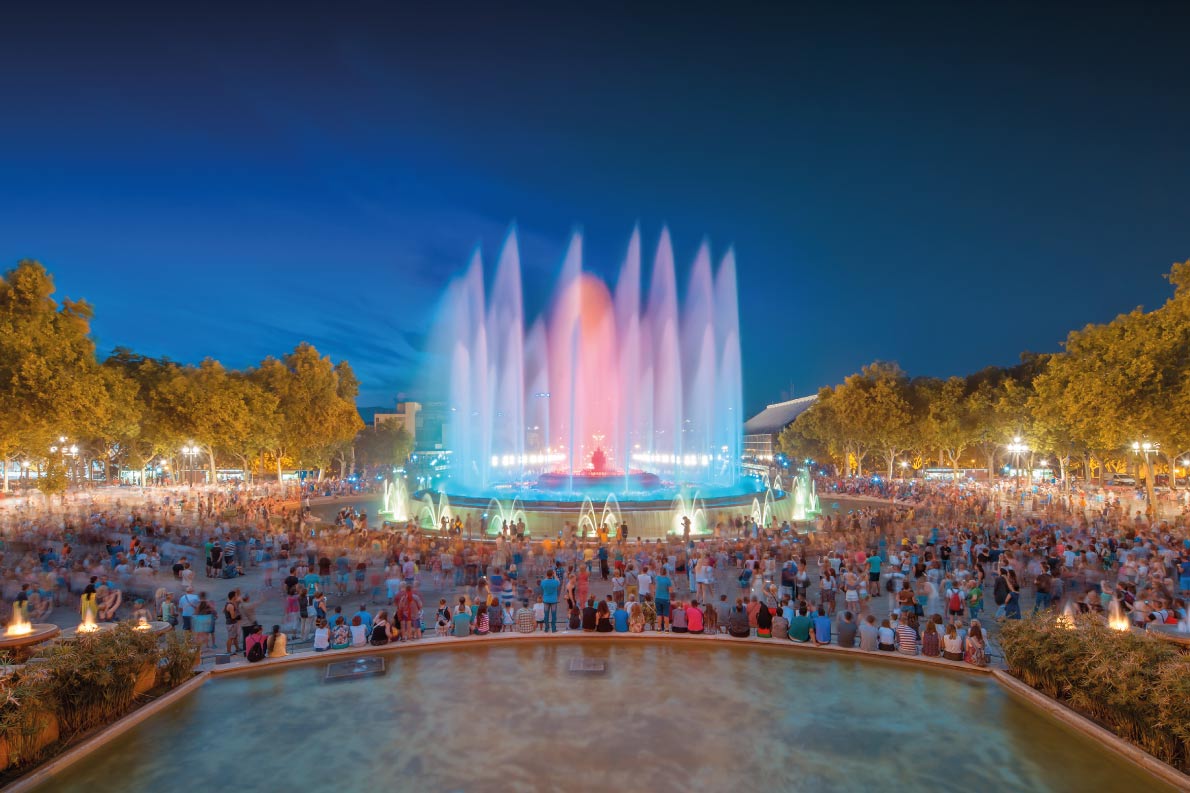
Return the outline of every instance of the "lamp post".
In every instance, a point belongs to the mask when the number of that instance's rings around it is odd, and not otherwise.
[[[1013,455],[1014,463],[1014,473],[1017,487],[1019,490],[1020,457],[1029,451],[1028,446],[1022,442],[1021,436],[1015,436],[1012,443],[1007,445],[1007,450]]]
[[[1146,512],[1151,519],[1155,514],[1153,482],[1153,475],[1149,460],[1149,455],[1157,450],[1157,444],[1146,441],[1134,441],[1132,445],[1133,453],[1143,457],[1145,466],[1145,478],[1147,502]]]
[[[909,466],[908,461],[902,460],[899,463],[902,470],[902,479],[907,479],[907,470]]]
[[[71,477],[77,485],[77,472],[75,469],[75,463],[79,450],[77,445],[71,444],[67,445],[67,438],[64,436],[60,436],[56,445],[51,445],[50,450],[51,454],[61,454],[63,464],[68,467],[71,473]]]
[[[186,460],[187,482],[190,486],[193,486],[194,457],[200,452],[200,448],[196,444],[190,443],[182,447],[181,451]]]

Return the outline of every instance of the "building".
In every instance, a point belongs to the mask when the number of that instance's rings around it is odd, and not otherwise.
[[[743,468],[755,470],[767,470],[772,462],[776,453],[777,438],[797,417],[812,405],[817,398],[816,394],[769,405],[757,415],[745,422],[744,435]]]
[[[373,426],[376,430],[382,425],[403,427],[413,440],[416,449],[419,424],[418,415],[422,408],[421,403],[410,401],[397,402],[395,412],[374,412],[372,419]]]

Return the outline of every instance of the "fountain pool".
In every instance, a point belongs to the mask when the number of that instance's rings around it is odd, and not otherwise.
[[[833,791],[932,790],[944,779],[965,790],[1023,791],[1166,790],[1161,783],[1081,734],[1014,698],[989,677],[854,659],[793,654],[787,649],[685,642],[559,640],[483,645],[388,655],[389,675],[343,683],[323,684],[324,662],[217,678],[51,779],[42,790],[135,793],[165,790],[213,790],[231,786],[280,790],[645,790],[656,791],[799,790]],[[574,660],[606,664],[600,675],[574,675]]]

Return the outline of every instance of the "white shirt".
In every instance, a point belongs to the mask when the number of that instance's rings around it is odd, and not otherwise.
[[[640,573],[638,577],[639,592],[641,597],[651,593],[653,579],[651,574],[645,573]]]

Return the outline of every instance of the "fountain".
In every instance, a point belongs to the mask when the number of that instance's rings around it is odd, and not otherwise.
[[[792,516],[793,521],[803,521],[812,520],[822,512],[814,483],[808,468],[803,468],[794,482]]]
[[[1121,631],[1127,631],[1131,630],[1132,626],[1128,617],[1119,603],[1118,599],[1113,598],[1109,603],[1108,608],[1108,624],[1111,629]]]
[[[453,468],[439,490],[458,513],[482,519],[493,499],[502,505],[517,500],[533,527],[593,522],[582,508],[614,497],[634,536],[661,536],[673,530],[675,518],[671,506],[678,494],[699,491],[703,510],[748,515],[755,495],[766,490],[755,478],[741,477],[742,401],[738,304],[734,253],[727,251],[716,270],[706,242],[697,250],[681,300],[670,234],[663,230],[656,249],[647,292],[643,287],[641,234],[634,231],[613,287],[584,268],[582,237],[572,236],[548,305],[535,315],[526,308],[517,235],[513,230],[504,241],[489,288],[480,252],[475,252],[466,271],[449,286],[435,333],[429,383],[447,383],[448,434]],[[422,514],[438,514],[431,498]],[[786,499],[786,493],[774,490],[773,499]]]
[[[395,478],[391,480],[385,479],[383,483],[383,499],[379,514],[387,520],[395,522],[403,522],[409,520],[409,493],[403,478]]]
[[[24,601],[13,604],[13,612],[12,617],[0,639],[0,652],[11,652],[20,658],[27,654],[35,646],[51,639],[59,634],[59,628],[51,624],[31,623],[28,619]]]

